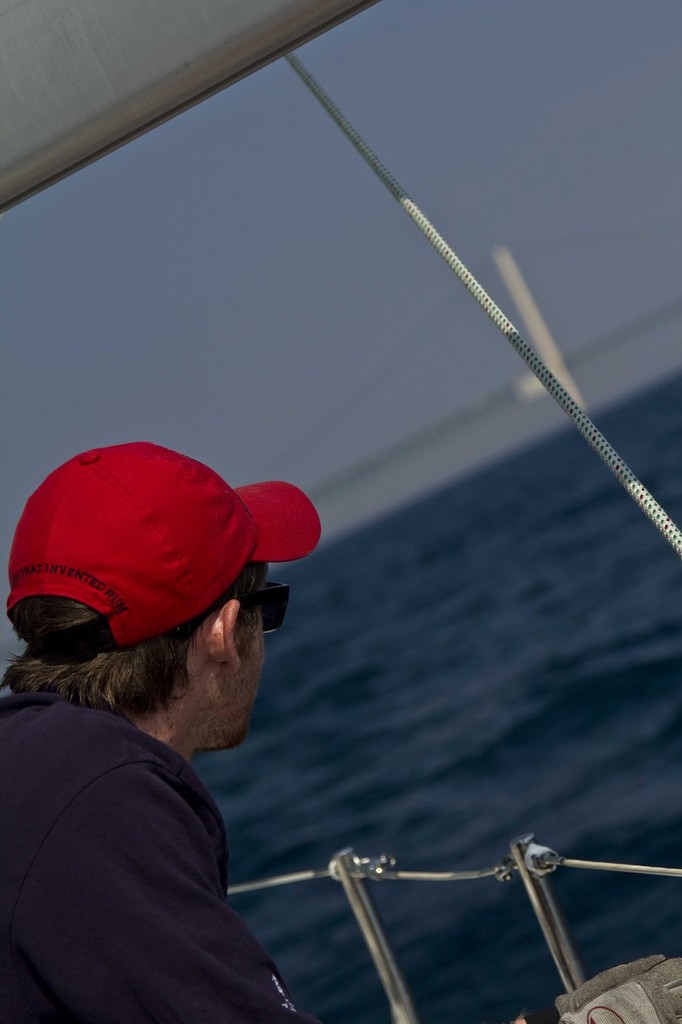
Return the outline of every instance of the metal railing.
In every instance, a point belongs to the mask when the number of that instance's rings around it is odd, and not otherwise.
[[[402,880],[444,882],[493,877],[500,881],[509,881],[515,873],[519,874],[566,992],[572,992],[586,980],[586,974],[578,948],[555,892],[551,877],[559,866],[572,868],[682,877],[682,869],[622,863],[581,860],[563,857],[548,847],[539,844],[533,834],[524,834],[510,842],[510,853],[492,867],[479,870],[444,872],[405,871],[396,869],[396,859],[386,853],[376,857],[360,857],[350,848],[341,850],[332,857],[327,867],[274,876],[231,886],[230,895],[321,878],[332,878],[341,884],[361,931],[388,999],[394,1024],[421,1024],[410,993],[366,882]]]

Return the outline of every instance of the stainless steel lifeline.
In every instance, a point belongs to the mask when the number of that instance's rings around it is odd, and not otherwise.
[[[396,870],[394,858],[386,854],[375,857],[360,857],[349,847],[333,855],[326,869],[313,869],[230,886],[230,895],[292,883],[330,877],[340,882],[358,923],[389,1001],[394,1024],[421,1024],[412,998],[366,884],[370,881],[416,881],[449,882],[492,877],[500,881],[509,881],[517,870],[521,877],[545,939],[566,991],[570,992],[582,984],[586,976],[579,951],[549,878],[550,874],[560,867],[682,877],[682,868],[662,867],[623,863],[580,860],[563,857],[550,848],[539,844],[531,832],[512,840],[509,854],[493,867],[475,870],[436,872]]]

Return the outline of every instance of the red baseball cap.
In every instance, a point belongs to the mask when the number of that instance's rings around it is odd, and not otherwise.
[[[29,499],[16,530],[9,561],[10,593],[7,604],[8,613],[23,598],[38,595],[62,596],[76,600],[106,616],[117,646],[124,647],[164,633],[204,612],[235,580],[248,562],[288,561],[304,557],[317,546],[321,530],[318,514],[306,494],[290,483],[270,481],[232,489],[219,475],[198,461],[151,443],[139,442],[95,449],[76,456],[53,471]]]

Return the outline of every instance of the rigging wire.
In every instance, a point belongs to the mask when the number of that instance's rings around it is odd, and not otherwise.
[[[560,406],[573,421],[581,434],[676,552],[682,557],[682,533],[667,514],[556,378],[490,297],[416,204],[411,199],[296,56],[290,53],[285,58],[295,72],[336,123],[431,244],[476,300]]]
[[[629,226],[609,231],[592,232],[565,236],[561,238],[530,239],[516,243],[514,247],[516,251],[528,258],[559,251],[583,251],[645,241],[682,234],[682,221],[675,220],[654,224]]]
[[[379,362],[362,381],[343,396],[308,428],[289,443],[273,462],[273,466],[280,466],[285,463],[296,464],[304,454],[318,446],[322,438],[328,434],[332,428],[337,429],[340,421],[346,418],[362,404],[363,400],[372,394],[378,385],[384,385],[389,377],[401,369],[407,360],[414,357],[416,342],[421,339],[422,344],[433,341],[442,327],[446,325],[453,312],[453,303],[451,295],[446,302],[441,304],[430,315],[426,323],[416,332],[410,334],[405,342]]]
[[[340,492],[386,467],[456,433],[485,414],[500,411],[522,401],[527,401],[525,382],[536,378],[526,375],[477,396],[454,411],[424,427],[418,429],[395,442],[308,487],[309,493],[314,500],[320,501]],[[568,366],[572,368],[591,359],[605,350],[629,340],[682,314],[682,295],[637,317],[625,324],[591,341],[576,346],[565,356]]]

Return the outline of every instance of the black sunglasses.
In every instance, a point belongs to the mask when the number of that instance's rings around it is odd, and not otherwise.
[[[271,632],[279,628],[283,623],[289,596],[289,585],[272,582],[268,582],[264,588],[236,597],[242,607],[262,606],[263,633]],[[175,628],[172,632],[179,639],[187,639],[194,633],[208,615],[224,605],[228,599],[223,595],[206,610],[191,620]]]
[[[290,585],[273,582],[268,582],[264,588],[236,597],[242,607],[260,606],[262,611],[263,632],[267,633],[277,630],[283,623],[288,602]]]

